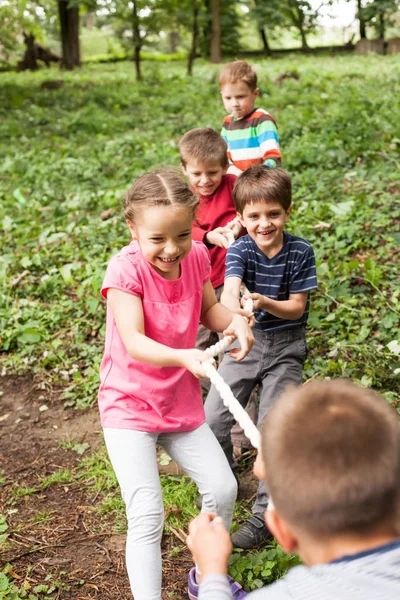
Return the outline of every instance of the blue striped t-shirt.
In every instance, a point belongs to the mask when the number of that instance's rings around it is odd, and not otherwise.
[[[258,247],[253,239],[248,235],[244,236],[232,244],[227,253],[226,264],[225,280],[230,277],[237,277],[241,279],[251,293],[259,293],[272,299],[281,301],[289,299],[289,294],[306,292],[317,288],[315,257],[311,246],[306,240],[283,231],[284,237],[283,247],[272,259],[268,258]],[[261,309],[255,312],[255,329],[272,331],[297,327],[306,324],[308,317],[310,300],[309,295],[303,315],[298,320],[288,320],[277,317]]]

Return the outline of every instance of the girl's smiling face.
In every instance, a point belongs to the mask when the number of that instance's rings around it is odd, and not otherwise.
[[[134,223],[127,222],[134,239],[138,241],[143,256],[163,278],[171,280],[179,278],[180,274],[180,264],[184,257],[190,252],[192,244],[192,230],[193,214],[190,208],[175,205],[169,206],[160,205],[141,209]]]

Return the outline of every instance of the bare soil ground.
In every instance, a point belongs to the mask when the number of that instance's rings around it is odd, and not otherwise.
[[[0,511],[7,519],[9,536],[4,546],[0,548],[0,568],[11,562],[13,576],[19,585],[26,581],[33,587],[41,584],[56,585],[51,596],[57,600],[85,600],[91,598],[127,600],[132,598],[125,569],[124,549],[125,535],[115,533],[110,514],[100,515],[96,509],[98,494],[88,483],[56,484],[39,490],[39,481],[58,472],[76,467],[82,459],[77,453],[59,446],[61,441],[70,440],[88,444],[91,452],[102,446],[102,434],[96,408],[85,411],[65,409],[60,399],[60,391],[44,391],[36,388],[32,379],[25,377],[1,377],[0,382],[0,438],[1,442],[0,463]],[[187,574],[192,565],[190,554],[184,544],[184,532],[169,530],[163,536],[163,598],[186,598]],[[250,470],[244,476],[242,491],[250,496],[256,491]],[[38,488],[33,493],[21,494],[21,489]],[[178,545],[182,549],[171,558],[171,550]],[[177,472],[176,465],[171,464],[168,471]]]

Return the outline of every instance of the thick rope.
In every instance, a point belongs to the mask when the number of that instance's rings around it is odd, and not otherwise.
[[[232,391],[212,364],[205,362],[203,364],[204,371],[218,391],[224,404],[234,417],[254,447],[259,451],[260,445],[260,434],[256,426],[234,395]],[[214,345],[206,349],[207,354],[213,357],[218,355],[229,347],[234,342],[235,336],[226,336]],[[249,299],[245,302],[244,309],[250,312],[253,312],[253,301]],[[227,236],[230,246],[235,239],[231,231]]]

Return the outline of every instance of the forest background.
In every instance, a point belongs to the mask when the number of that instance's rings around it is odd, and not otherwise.
[[[108,260],[129,238],[121,213],[121,197],[136,176],[159,165],[179,165],[177,142],[185,131],[202,125],[219,129],[224,113],[217,84],[218,57],[212,56],[213,16],[211,5],[198,4],[198,35],[193,55],[193,2],[184,13],[174,11],[185,3],[164,2],[88,5],[68,3],[67,10],[78,11],[79,62],[70,69],[64,63],[60,15],[56,5],[0,0],[0,15],[10,14],[5,38],[2,18],[0,28],[4,72],[0,74],[0,225],[2,229],[0,265],[0,438],[0,599],[129,598],[129,590],[123,565],[124,515],[118,488],[105,453],[95,404],[106,311],[98,293]],[[315,45],[326,45],[320,26],[307,26],[305,48],[300,30],[288,22],[288,11],[279,16],[279,25],[259,11],[278,4],[220,2],[220,51],[222,61],[245,56],[257,69],[261,91],[260,105],[272,112],[278,122],[284,165],[294,180],[294,211],[288,229],[311,241],[316,251],[320,289],[313,295],[308,331],[309,354],[303,378],[350,377],[361,385],[376,388],[400,413],[400,293],[398,282],[400,231],[400,105],[399,55],[357,55],[353,46],[364,33],[369,41],[383,34],[385,42],[398,35],[399,19],[398,2],[362,2],[372,13],[357,13],[358,2],[353,2],[355,21],[329,41],[337,48],[314,53]],[[159,459],[166,510],[164,544],[164,599],[184,596],[190,557],[184,543],[188,520],[196,514],[194,486],[177,472],[167,456],[160,451]],[[250,591],[277,578],[298,561],[272,543],[260,552],[234,552],[229,572]],[[14,71],[26,52],[23,33],[60,58],[47,69],[39,58],[35,70]],[[236,526],[248,516],[254,487],[250,453],[240,464],[245,489],[234,516]],[[137,77],[132,15],[136,4],[140,38],[140,82]],[[310,2],[279,2],[284,6],[315,10]],[[190,55],[193,59],[191,77],[187,74]],[[270,47],[267,52],[261,28]],[[326,2],[328,12],[336,4]]]

